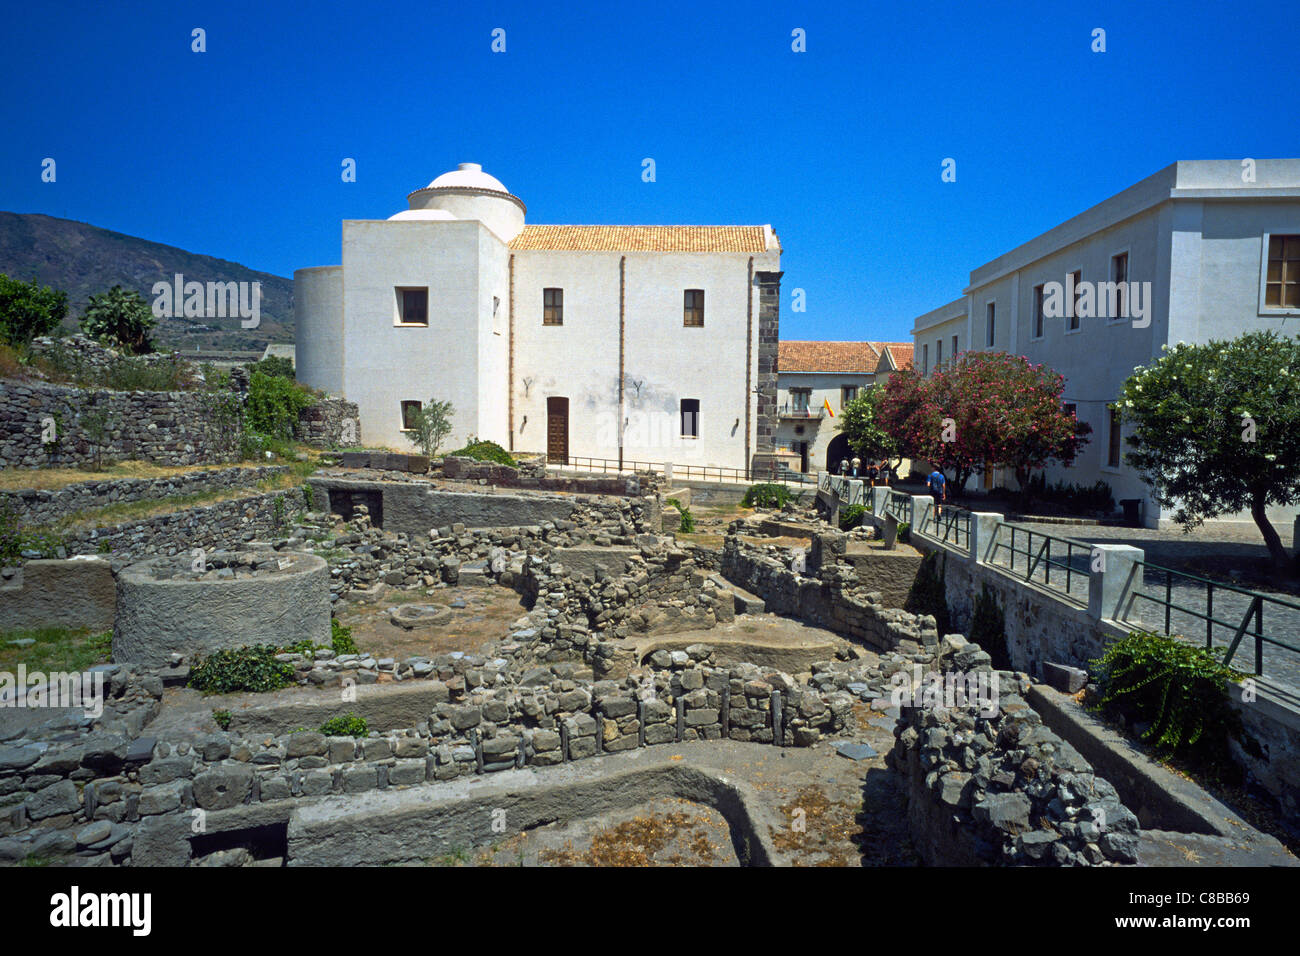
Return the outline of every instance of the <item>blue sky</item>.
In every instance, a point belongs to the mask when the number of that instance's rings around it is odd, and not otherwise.
[[[95,3],[9,5],[0,53],[4,145],[0,149],[0,209],[72,218],[288,276],[297,267],[338,263],[342,218],[385,218],[405,207],[405,195],[461,161],[479,162],[527,203],[530,223],[773,223],[784,245],[783,338],[910,340],[912,318],[959,296],[973,268],[1178,159],[1297,157],[1295,2],[1000,3],[803,5],[754,2],[637,4]],[[357,183],[340,181],[344,157],[357,159]],[[190,52],[194,27],[206,29],[207,53]],[[57,161],[57,183],[40,182],[44,157]],[[807,312],[788,310],[793,288],[806,290]],[[506,53],[491,53],[491,30],[506,29]],[[957,182],[940,182],[941,161],[956,159]],[[794,28],[806,30],[807,53],[790,50]],[[1095,27],[1106,29],[1106,53],[1090,51]],[[640,180],[645,157],[656,160],[657,182]]]

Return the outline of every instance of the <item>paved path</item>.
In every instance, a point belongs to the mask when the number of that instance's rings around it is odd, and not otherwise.
[[[1035,523],[1020,525],[1033,531],[1087,543],[1126,544],[1143,549],[1148,562],[1164,566],[1199,556],[1265,558],[1269,553],[1256,527],[1201,529],[1188,534],[1181,531],[1122,527]],[[1300,598],[1290,594],[1254,589],[1297,607],[1288,607],[1266,601],[1263,607],[1263,634],[1294,649],[1266,643],[1262,644],[1263,674],[1300,690]],[[1208,626],[1202,614],[1208,616],[1207,585],[1174,575],[1170,597],[1172,603],[1194,610],[1196,614],[1172,610],[1168,629],[1204,647]],[[1218,585],[1214,586],[1212,644],[1216,649],[1226,649],[1250,606],[1252,597]],[[1126,619],[1162,633],[1165,629],[1166,574],[1149,568],[1144,571],[1141,592],[1161,600],[1162,604],[1139,597],[1132,601]],[[1070,595],[1086,604],[1089,554],[1076,552],[1070,566],[1081,574],[1072,576]],[[1231,663],[1247,673],[1255,670],[1255,643],[1249,632],[1243,639]],[[1052,584],[1064,591],[1065,570],[1052,568]],[[998,564],[1008,566],[1005,549],[999,549]],[[1023,573],[1026,558],[1016,555],[1016,566]],[[1053,557],[1064,562],[1063,548],[1059,558],[1054,544]],[[1252,617],[1247,630],[1253,633],[1256,623]],[[1035,573],[1035,581],[1042,581],[1041,567]]]

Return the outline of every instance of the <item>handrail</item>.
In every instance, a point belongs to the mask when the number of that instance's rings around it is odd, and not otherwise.
[[[1243,638],[1248,635],[1254,639],[1254,674],[1262,676],[1264,672],[1264,645],[1269,644],[1294,653],[1300,653],[1300,647],[1264,632],[1263,615],[1265,604],[1300,613],[1300,604],[1274,595],[1220,582],[1146,561],[1135,561],[1134,565],[1142,569],[1141,583],[1129,591],[1127,606],[1131,608],[1133,599],[1140,598],[1164,609],[1163,631],[1167,636],[1173,632],[1173,611],[1205,621],[1205,648],[1212,649],[1214,645],[1214,628],[1218,626],[1232,632],[1223,660],[1224,666],[1230,666]],[[1215,591],[1223,591],[1249,598],[1245,611],[1239,620],[1216,617],[1214,607]],[[1205,585],[1205,611],[1176,602],[1173,595],[1175,578]],[[1163,598],[1144,591],[1146,570],[1165,575]],[[1254,630],[1247,630],[1252,617],[1254,621]],[[1235,610],[1224,613],[1237,614]],[[1126,612],[1125,620],[1130,620]]]

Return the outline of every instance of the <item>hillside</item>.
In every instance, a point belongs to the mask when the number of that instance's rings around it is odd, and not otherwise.
[[[154,337],[157,347],[190,351],[194,349],[261,350],[270,342],[293,342],[293,280],[250,269],[236,263],[74,221],[37,214],[22,214],[0,211],[0,272],[25,281],[33,279],[69,293],[69,315],[64,325],[73,330],[91,294],[103,293],[115,284],[140,292],[152,306],[154,299],[151,290],[156,281],[171,281],[177,272],[191,282],[262,282],[261,321],[258,328],[242,329],[238,317],[219,319],[159,318]]]

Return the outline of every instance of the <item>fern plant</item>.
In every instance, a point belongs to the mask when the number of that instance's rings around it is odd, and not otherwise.
[[[1179,638],[1146,631],[1136,631],[1111,645],[1103,656],[1091,662],[1099,689],[1099,708],[1150,725],[1141,736],[1160,749],[1214,764],[1226,758],[1228,738],[1240,730],[1240,719],[1231,706],[1227,690],[1228,682],[1241,680],[1245,675],[1223,665],[1218,653],[1186,643]]]

